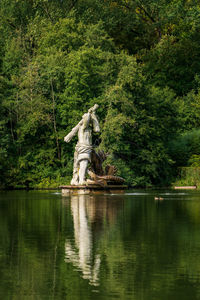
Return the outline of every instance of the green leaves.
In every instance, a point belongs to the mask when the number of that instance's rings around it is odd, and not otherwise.
[[[179,125],[177,118],[177,107],[174,103],[174,94],[171,90],[167,89],[162,90],[157,87],[150,85],[143,74],[141,66],[132,58],[123,56],[123,65],[118,75],[115,85],[110,87],[105,95],[108,105],[106,118],[101,137],[102,139],[102,146],[112,154],[114,164],[119,160],[123,160],[133,173],[131,177],[127,174],[127,179],[130,184],[145,182],[149,185],[150,183],[166,181],[172,161],[171,161],[166,149],[165,145],[169,139],[173,137]],[[119,174],[123,175],[123,170],[119,169]],[[142,182],[139,178],[143,178]]]
[[[98,114],[101,124],[100,146],[110,153],[110,162],[118,165],[119,172],[131,185],[159,184],[169,182],[173,161],[176,167],[179,160],[169,149],[175,136],[186,130],[199,127],[199,82],[198,78],[200,71],[199,55],[200,55],[199,35],[200,5],[194,1],[159,1],[154,0],[128,1],[115,0],[105,1],[88,0],[80,1],[59,1],[53,0],[13,1],[1,0],[0,7],[0,113],[1,118],[0,129],[1,161],[4,172],[2,178],[3,182],[18,184],[26,182],[27,177],[32,184],[37,184],[41,181],[50,182],[71,174],[73,161],[73,149],[76,139],[69,145],[63,142],[63,138],[80,120],[83,113],[96,103],[100,104]],[[3,162],[7,156],[7,163]]]

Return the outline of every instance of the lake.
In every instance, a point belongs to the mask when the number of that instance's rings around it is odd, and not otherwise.
[[[91,196],[87,195],[67,197],[63,197],[59,191],[18,191],[0,192],[0,299],[8,299],[92,299],[173,300],[191,300],[200,299],[200,191],[190,191],[158,190],[156,191],[132,190],[122,195],[105,195]],[[154,200],[155,196],[160,196],[164,200]]]

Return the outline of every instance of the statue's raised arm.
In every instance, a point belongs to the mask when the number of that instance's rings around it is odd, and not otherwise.
[[[88,110],[88,114],[92,115],[91,116],[94,128],[94,132],[100,132],[100,129],[98,120],[95,113],[97,108],[100,106],[97,104],[96,104]],[[73,128],[69,134],[64,137],[64,141],[68,143],[69,141],[70,143],[71,139],[75,136],[79,129],[83,124],[83,122],[84,116],[87,114],[85,114],[82,116],[82,120]]]

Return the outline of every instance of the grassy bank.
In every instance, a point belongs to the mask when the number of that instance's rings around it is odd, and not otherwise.
[[[179,173],[177,178],[173,184],[173,186],[197,186],[197,188],[200,187],[200,167],[182,167],[178,170],[179,172],[177,173]]]

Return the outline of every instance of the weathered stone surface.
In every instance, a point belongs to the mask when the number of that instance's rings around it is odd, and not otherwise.
[[[68,185],[64,186],[60,186],[62,193],[63,196],[77,195],[90,194],[102,194],[106,192],[107,193],[124,193],[127,188],[127,186],[125,185],[115,185],[103,186],[103,187],[99,185],[76,185],[78,186],[72,185]]]
[[[97,186],[103,189],[104,188],[114,186],[122,185],[124,183],[124,179],[118,176],[116,176],[117,172],[117,168],[111,165],[107,165],[104,169],[103,164],[109,154],[101,150],[96,152],[92,144],[92,131],[96,132],[100,132],[100,128],[98,120],[96,114],[97,104],[95,104],[88,112],[82,116],[82,120],[78,123],[64,139],[65,142],[70,142],[73,137],[78,133],[78,142],[75,148],[74,159],[73,173],[73,177],[71,181],[71,186],[77,186],[81,185],[82,187],[85,185]],[[90,175],[90,179],[86,179],[86,174]],[[90,169],[87,168],[90,162]]]
[[[92,131],[96,132],[100,132],[100,128],[99,123],[97,117],[95,113],[98,106],[96,103],[92,108],[89,109],[88,113],[87,113],[82,116],[82,120],[80,121],[64,139],[65,142],[70,142],[73,137],[77,132],[78,134],[78,142],[75,148],[74,158],[73,177],[71,181],[72,186],[73,185],[84,185],[86,182],[86,177],[88,166],[88,164],[91,160],[91,153],[93,148],[92,143]]]

